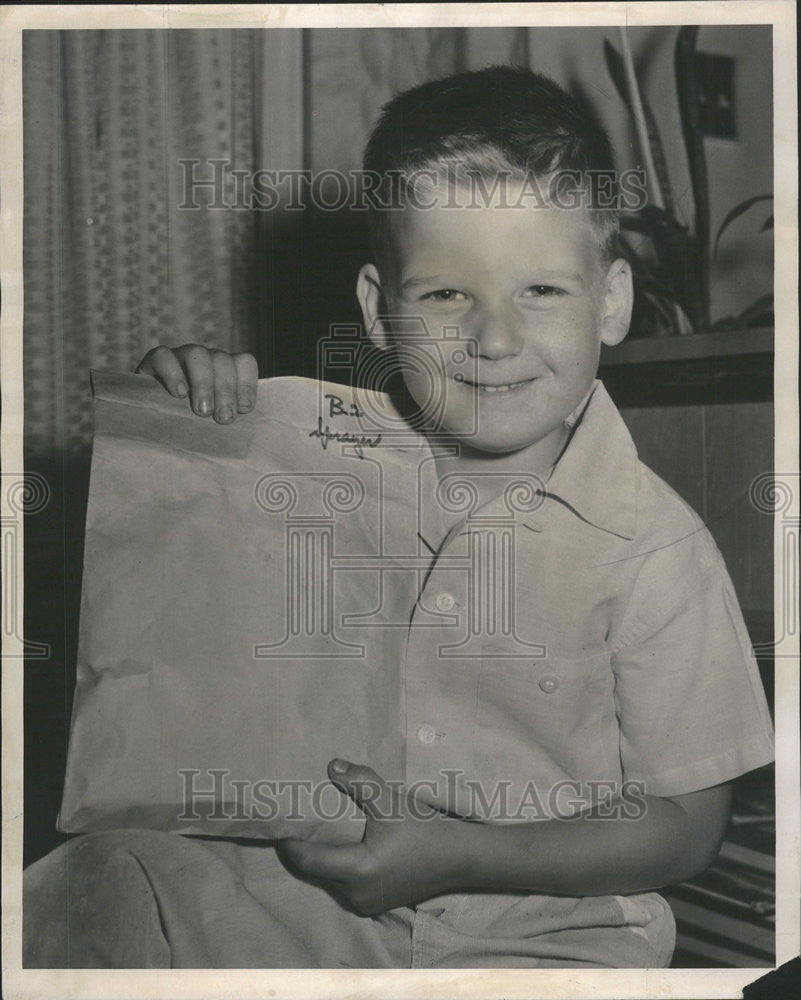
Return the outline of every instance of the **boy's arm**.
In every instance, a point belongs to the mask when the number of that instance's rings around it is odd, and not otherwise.
[[[708,868],[717,856],[729,818],[730,786],[725,784],[690,793],[669,797],[645,796],[641,800],[644,807],[641,817],[605,819],[590,811],[573,820],[553,820],[532,824],[482,828],[471,832],[472,855],[481,869],[483,887],[508,888],[527,879],[528,886],[542,892],[581,896],[625,893],[658,888],[686,880]]]
[[[605,818],[589,810],[570,820],[557,819],[508,825],[474,823],[432,812],[426,815],[385,784],[371,769],[353,764],[338,772],[333,761],[328,772],[334,784],[360,804],[368,819],[362,843],[343,847],[287,840],[279,846],[284,858],[302,874],[323,880],[363,914],[374,914],[446,893],[480,889],[576,896],[619,894],[648,890],[682,881],[708,868],[717,854],[728,820],[730,795],[728,784],[672,797],[643,796],[639,818]]]
[[[175,397],[184,398],[189,395],[193,410],[200,416],[207,417],[213,414],[215,422],[226,424],[236,419],[237,414],[249,412],[255,403],[258,379],[258,367],[255,357],[247,353],[232,354],[195,344],[188,344],[172,348],[161,345],[148,352],[136,368],[136,373],[152,375]]]

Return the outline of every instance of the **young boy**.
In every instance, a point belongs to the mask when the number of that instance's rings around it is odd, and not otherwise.
[[[474,490],[474,511],[503,517],[509,508],[503,484],[524,476],[542,484],[540,504],[521,520],[512,576],[517,620],[507,629],[480,626],[481,656],[453,661],[441,656],[438,630],[415,627],[426,608],[466,607],[476,580],[462,593],[443,566],[470,531],[466,520],[440,503],[439,536],[426,539],[433,554],[411,621],[405,660],[407,781],[434,773],[456,775],[448,793],[428,796],[443,812],[427,816],[363,761],[331,760],[329,779],[364,808],[364,841],[344,847],[293,839],[266,845],[132,830],[88,835],[70,842],[26,872],[26,965],[233,967],[640,967],[669,965],[674,942],[673,917],[656,888],[689,879],[713,862],[726,827],[731,779],[773,759],[769,716],[733,590],[713,541],[695,514],[639,460],[624,424],[596,375],[601,344],[616,345],[627,335],[633,297],[630,267],[615,251],[617,215],[599,178],[612,170],[611,150],[601,128],[556,85],[528,71],[495,68],[420,86],[389,103],[366,149],[365,169],[383,178],[371,216],[375,261],[362,267],[356,288],[366,327],[377,347],[391,355],[419,412],[442,488],[457,476]],[[226,424],[253,407],[257,386],[255,359],[189,346],[153,349],[138,366],[203,415]],[[514,795],[535,786],[549,802],[536,822],[475,822],[465,775]],[[403,331],[422,319],[431,345]],[[460,351],[437,350],[456,331]]]

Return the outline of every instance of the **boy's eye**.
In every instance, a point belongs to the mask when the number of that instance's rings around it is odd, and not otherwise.
[[[424,300],[428,300],[436,302],[449,302],[459,300],[465,298],[464,293],[458,291],[454,289],[441,289],[427,293],[421,297]]]
[[[555,286],[543,285],[533,285],[526,289],[526,293],[529,297],[542,298],[554,296],[558,296],[564,294],[564,290]]]

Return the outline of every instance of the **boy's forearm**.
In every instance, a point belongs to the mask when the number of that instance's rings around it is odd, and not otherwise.
[[[510,825],[464,824],[464,883],[453,889],[486,889],[532,891],[558,895],[588,896],[644,891],[682,881],[707,868],[717,854],[728,816],[729,794],[726,785],[685,796],[670,798],[644,796],[645,809],[640,819],[601,818],[591,811],[571,820],[552,820]]]
[[[359,805],[367,818],[361,843],[342,846],[296,840],[282,841],[282,857],[297,874],[323,881],[360,913],[374,915],[450,893],[486,889],[509,892],[575,896],[617,894],[642,891],[683,880],[709,866],[717,851],[728,819],[729,791],[725,785],[671,798],[642,797],[646,807],[639,819],[606,819],[595,813],[579,814],[574,820],[553,820],[507,825],[473,823],[438,811],[410,809],[411,797],[390,786],[369,767],[337,759],[329,762],[328,775],[335,786]]]

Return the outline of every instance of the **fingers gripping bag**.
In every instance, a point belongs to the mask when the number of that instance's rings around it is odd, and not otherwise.
[[[361,839],[364,816],[326,779],[326,764],[335,756],[369,764],[387,779],[404,779],[403,686],[399,667],[408,621],[394,621],[382,602],[383,588],[393,588],[395,607],[413,607],[418,572],[415,493],[432,488],[433,467],[420,459],[422,444],[412,436],[391,446],[381,425],[393,411],[387,396],[301,378],[261,380],[256,407],[226,427],[194,415],[186,400],[173,399],[155,380],[139,375],[93,373],[95,428],[87,519],[76,688],[59,829],[73,834],[122,827],[144,827],[189,834],[273,839],[295,835],[339,844]]]

